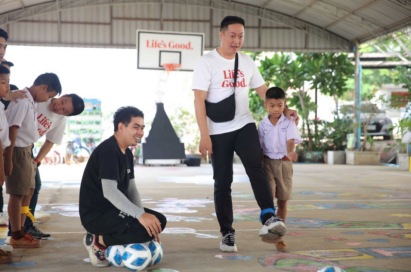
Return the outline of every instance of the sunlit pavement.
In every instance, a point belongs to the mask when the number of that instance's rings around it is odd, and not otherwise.
[[[218,223],[214,214],[212,169],[209,164],[198,167],[135,167],[135,174],[138,187],[145,206],[166,214],[169,222],[161,239],[164,249],[164,258],[157,266],[146,268],[154,271],[266,271],[270,269],[281,271],[317,271],[321,267],[331,265],[342,267],[347,271],[411,271],[411,173],[386,166],[358,166],[310,164],[294,164],[294,178],[293,199],[289,204],[286,241],[288,252],[277,252],[274,245],[261,242],[257,234],[261,225],[258,221],[259,211],[242,164],[235,164],[232,190],[234,210],[234,225],[238,250],[237,254],[224,254],[219,251],[220,236]],[[48,223],[37,225],[41,230],[52,234],[52,238],[43,242],[41,249],[15,249],[13,253],[14,263],[0,266],[0,271],[101,271],[87,262],[88,255],[82,244],[82,236],[85,232],[78,217],[78,195],[84,164],[76,165],[41,166],[42,188],[39,200],[39,209],[52,215]],[[0,243],[6,236],[6,228],[0,226]],[[126,271],[126,268],[108,267],[103,271]],[[5,204],[9,198],[5,194]]]

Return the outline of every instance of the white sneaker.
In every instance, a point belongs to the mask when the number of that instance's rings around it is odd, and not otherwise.
[[[237,252],[237,247],[235,244],[235,233],[227,233],[223,238],[221,242],[220,243],[220,250],[223,252]]]
[[[10,243],[11,236],[7,236],[7,237],[4,242],[5,244],[9,245]]]
[[[105,267],[110,266],[110,262],[106,259],[106,250],[102,250],[95,246],[94,243],[95,235],[88,233],[83,236],[83,243],[87,251],[88,251],[90,260],[94,267]]]
[[[267,220],[263,226],[259,233],[259,236],[266,239],[275,239],[284,236],[286,232],[286,228],[284,224],[281,219],[276,216],[273,216]]]
[[[0,245],[0,250],[6,251],[10,252],[13,251],[13,247],[9,245]]]
[[[7,225],[7,221],[3,213],[0,213],[0,225]]]
[[[50,220],[51,216],[50,214],[43,211],[37,210],[36,210],[34,215],[35,219],[35,222],[40,224],[45,223]]]

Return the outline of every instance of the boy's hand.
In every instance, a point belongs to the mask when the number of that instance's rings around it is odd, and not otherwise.
[[[298,125],[299,119],[299,118],[298,114],[296,110],[292,110],[292,109],[285,108],[283,113],[284,113],[285,116],[290,120],[291,120],[291,116],[295,117],[294,118],[294,121],[296,125]]]
[[[28,97],[25,90],[21,90],[19,91],[9,92],[9,94],[7,98],[5,98],[9,101],[12,101],[18,103],[16,100],[20,98],[22,99],[24,98],[28,98]]]
[[[298,158],[298,154],[296,152],[292,151],[293,152],[289,152],[287,155],[287,156],[290,160],[292,162],[296,162]]]
[[[4,163],[4,168],[5,176],[10,176],[12,172],[13,168],[13,164],[11,160],[7,160],[7,158]]]

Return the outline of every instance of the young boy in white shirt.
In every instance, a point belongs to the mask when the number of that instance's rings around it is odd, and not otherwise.
[[[10,240],[10,245],[16,248],[34,248],[41,247],[41,242],[35,239],[30,235],[25,233],[22,227],[27,215],[31,216],[28,206],[35,187],[34,177],[35,175],[35,161],[33,160],[32,149],[33,143],[38,139],[37,122],[37,103],[46,102],[50,99],[61,93],[61,85],[57,75],[50,73],[46,73],[39,76],[30,88],[26,88],[28,99],[18,99],[18,101],[10,103],[6,114],[9,126],[9,135],[11,143],[5,153],[6,192],[10,195],[8,208],[9,220],[12,230],[12,236]]]
[[[265,106],[269,113],[266,118],[261,121],[258,128],[259,137],[263,155],[263,164],[269,180],[274,199],[277,198],[277,215],[285,223],[287,211],[287,201],[291,199],[292,187],[292,181],[293,169],[292,162],[297,161],[297,155],[295,151],[295,144],[301,143],[302,141],[295,122],[288,120],[283,113],[286,106],[285,93],[281,88],[273,87],[266,91]],[[287,249],[283,239],[274,241],[278,251],[286,251]]]
[[[3,151],[10,145],[9,134],[9,128],[4,108],[4,104],[0,102],[0,137],[1,143],[0,148],[0,154],[3,154]],[[0,66],[0,98],[7,97],[10,91],[9,80],[10,71],[6,67]],[[3,156],[0,156],[0,188],[3,184],[5,179],[4,171],[4,167]]]

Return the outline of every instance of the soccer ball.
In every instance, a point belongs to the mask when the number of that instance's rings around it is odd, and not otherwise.
[[[133,271],[140,271],[146,268],[151,262],[151,252],[149,248],[143,243],[139,244],[131,244],[127,245],[124,252],[122,257],[124,266],[130,270]]]
[[[317,271],[320,272],[345,272],[344,270],[338,267],[332,266],[333,267],[329,266],[327,267],[325,267]]]
[[[158,264],[161,260],[163,256],[163,249],[162,244],[153,240],[145,243],[150,250],[152,259],[150,264],[149,265],[149,266]]]
[[[107,260],[111,263],[110,264],[116,267],[124,267],[123,260],[122,258],[125,251],[126,246],[122,245],[115,245],[117,246],[112,246],[108,248],[106,256],[107,256]]]

